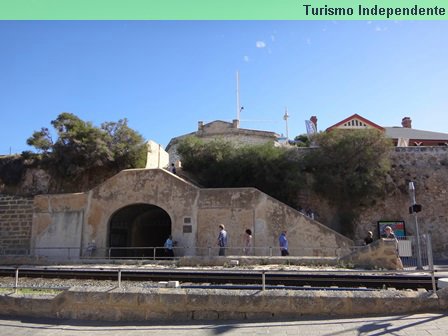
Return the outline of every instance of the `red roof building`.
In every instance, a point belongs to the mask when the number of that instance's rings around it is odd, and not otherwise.
[[[420,130],[412,128],[412,120],[408,117],[402,118],[402,127],[386,127],[380,126],[365,118],[357,114],[353,114],[353,115],[331,126],[326,129],[327,132],[337,129],[366,129],[370,128],[377,129],[385,133],[386,137],[393,139],[395,146],[401,147],[414,146],[448,146],[448,134],[444,133]]]

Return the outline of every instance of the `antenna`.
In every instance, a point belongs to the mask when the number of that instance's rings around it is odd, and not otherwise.
[[[288,130],[288,120],[289,116],[286,106],[285,108],[285,113],[283,117],[284,121],[285,119],[286,129],[286,138],[289,139]]]
[[[237,71],[236,74],[236,94],[237,112],[237,120],[239,124],[240,118],[240,112],[244,109],[240,104],[239,86],[239,71]]]

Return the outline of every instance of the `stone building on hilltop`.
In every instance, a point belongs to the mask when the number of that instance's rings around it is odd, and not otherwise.
[[[172,138],[166,148],[166,150],[169,154],[170,162],[179,162],[179,157],[177,151],[177,146],[180,140],[184,139],[189,136],[195,136],[205,141],[211,141],[215,139],[221,139],[233,142],[240,145],[255,144],[261,144],[269,142],[276,142],[279,137],[279,135],[273,132],[240,128],[239,125],[239,120],[234,119],[232,123],[219,120],[214,121],[205,124],[201,121],[198,122],[198,127],[197,131],[176,137]]]

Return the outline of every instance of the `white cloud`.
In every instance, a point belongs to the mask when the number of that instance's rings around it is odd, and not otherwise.
[[[275,36],[273,35],[269,36],[271,37],[271,41],[274,42],[275,42]]]
[[[375,27],[375,31],[379,32],[386,31],[387,31],[387,27],[383,27],[377,26]]]
[[[245,62],[249,62],[249,56],[244,56],[243,58]]]
[[[264,48],[266,47],[266,43],[263,41],[257,41],[256,43],[256,47],[259,48]]]

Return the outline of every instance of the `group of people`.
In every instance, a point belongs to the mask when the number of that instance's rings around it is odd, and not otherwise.
[[[228,242],[228,235],[226,230],[224,224],[219,224],[219,232],[217,240],[217,244],[219,247],[219,256],[225,256]],[[245,255],[249,255],[252,253],[253,243],[253,238],[251,229],[246,229],[244,234],[243,243],[243,252]],[[281,232],[281,233],[278,239],[281,256],[289,256],[288,244],[288,240],[286,235],[287,231],[285,230]],[[166,257],[174,257],[173,247],[177,243],[173,241],[171,234],[164,243],[165,253]],[[381,236],[381,238],[397,239],[391,227],[386,225],[384,232]],[[372,231],[368,231],[366,236],[364,240],[365,245],[371,244],[374,240]]]
[[[218,256],[225,256],[225,253],[227,245],[227,232],[224,225],[220,223],[219,228],[219,233],[217,243],[219,247],[219,251]],[[250,255],[252,250],[253,238],[251,229],[246,229],[244,234],[243,243],[244,244],[243,251],[245,255]],[[282,231],[279,238],[279,243],[280,251],[282,256],[289,256],[288,245],[288,241],[286,235],[286,231]]]
[[[224,225],[220,223],[219,228],[219,233],[217,241],[217,243],[219,247],[219,256],[225,256],[225,252],[227,245],[227,232]],[[246,229],[244,234],[243,245],[244,243],[243,249],[243,253],[246,255],[250,255],[252,248],[253,241],[252,232],[250,229]]]
[[[307,208],[306,210],[299,206],[298,209],[299,212],[303,214],[312,219],[314,219],[316,218],[316,214],[315,213],[311,208]]]
[[[387,226],[384,228],[384,232],[381,234],[381,238],[394,239],[396,240],[397,239],[391,227],[392,226]],[[373,238],[373,232],[368,230],[367,235],[364,239],[365,246],[370,244],[373,243],[374,239]]]

